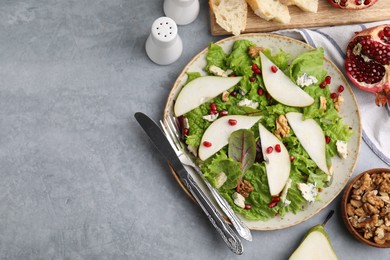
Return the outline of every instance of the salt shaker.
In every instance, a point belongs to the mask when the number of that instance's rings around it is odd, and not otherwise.
[[[178,34],[178,30],[177,25],[174,20],[168,17],[160,17],[153,22],[150,35],[148,37],[145,46],[146,52],[150,59],[154,62],[160,65],[167,65],[172,63],[178,59],[181,55],[183,50],[183,44],[181,39]]]
[[[163,6],[164,12],[166,16],[171,18],[179,25],[186,25],[194,21],[197,17],[198,16],[200,7],[199,0],[164,0],[164,4]]]

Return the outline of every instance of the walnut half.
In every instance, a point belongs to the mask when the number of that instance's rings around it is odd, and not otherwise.
[[[252,58],[254,58],[260,55],[260,52],[264,50],[265,49],[264,47],[254,46],[249,46],[248,51],[249,56]]]
[[[274,135],[280,139],[280,140],[285,137],[290,133],[290,127],[288,126],[288,122],[286,117],[284,115],[280,115],[276,120],[276,129],[274,133]]]
[[[249,197],[250,191],[251,193],[254,189],[254,187],[246,180],[242,180],[238,185],[236,189],[236,191],[240,194],[245,198]]]

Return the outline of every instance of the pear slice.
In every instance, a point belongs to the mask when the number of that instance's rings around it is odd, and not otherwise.
[[[293,253],[288,260],[300,260],[307,259],[330,260],[334,259],[337,260],[338,258],[334,251],[332,246],[328,235],[325,231],[324,227],[328,219],[333,215],[334,211],[331,211],[327,218],[323,224],[314,226],[308,230],[304,238],[298,247]]]
[[[281,103],[285,105],[296,107],[305,107],[310,105],[314,103],[314,99],[297,85],[291,81],[291,79],[284,74],[282,70],[281,70],[269,59],[261,52],[260,52],[262,72],[263,80],[266,88],[269,94],[276,100]],[[276,69],[273,72],[272,67],[278,68]]]
[[[325,136],[322,129],[314,119],[309,119],[303,120],[303,114],[296,112],[290,112],[286,114],[287,120],[301,144],[306,151],[310,157],[317,165],[321,170],[328,174],[329,174],[329,170],[326,161],[326,147]]]
[[[269,131],[259,122],[259,129],[260,139],[262,150],[263,156],[266,162],[266,172],[271,196],[278,196],[285,186],[289,178],[291,167],[290,157],[288,152],[286,148],[282,142],[273,134]],[[267,148],[272,147],[272,152],[267,154]],[[281,147],[279,153],[275,147],[275,146]]]
[[[206,102],[214,98],[225,91],[234,86],[240,81],[242,77],[229,77],[207,76],[202,76],[204,77],[199,77],[191,81],[186,85],[182,89],[176,99],[174,107],[174,112],[176,117],[180,116],[188,112]]]
[[[233,115],[230,115],[221,117],[216,120],[207,128],[202,137],[200,146],[199,147],[198,155],[201,160],[206,160],[217,152],[226,145],[228,144],[228,140],[232,132],[241,129],[248,129],[252,127],[256,122],[258,122],[261,116],[255,116]],[[229,121],[230,120],[236,120],[234,121]],[[205,145],[205,141],[207,145]]]

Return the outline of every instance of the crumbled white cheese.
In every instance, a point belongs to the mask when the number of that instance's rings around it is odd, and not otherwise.
[[[232,72],[233,71],[229,69],[227,70],[226,71],[214,65],[212,65],[211,67],[210,65],[209,71],[213,74],[217,76],[226,77],[228,77]]]
[[[285,204],[286,198],[288,191],[291,186],[292,180],[289,178],[286,183],[284,188],[283,189],[282,193],[280,197],[282,203]]]
[[[329,173],[327,177],[327,182],[329,182],[333,179],[332,178],[334,171],[333,165],[332,164],[329,168]]]
[[[226,174],[223,172],[221,172],[217,175],[216,180],[216,188],[218,189],[226,182],[227,178]]]
[[[242,208],[245,208],[245,198],[240,194],[236,192],[234,192],[232,196],[233,198],[234,203],[238,206]]]
[[[291,204],[291,201],[286,199],[283,203],[282,206],[285,207],[286,207]]]
[[[197,147],[193,145],[189,144],[187,147],[190,152],[195,156],[197,157],[197,155],[198,147]]]
[[[259,106],[259,103],[248,99],[244,99],[240,101],[239,101],[237,105],[240,106],[244,106],[249,107],[255,109]]]
[[[316,198],[318,192],[316,186],[310,183],[306,184],[307,183],[299,183],[297,184],[299,191],[300,189],[301,193],[305,200],[306,200],[309,202],[314,202]]]
[[[215,121],[218,117],[218,114],[208,114],[210,115],[206,115],[202,117],[204,119],[210,122],[211,122]]]
[[[343,141],[339,140],[336,141],[336,146],[338,154],[342,159],[346,159],[348,155],[347,147],[347,143]]]
[[[309,76],[305,73],[298,77],[296,81],[299,86],[304,87],[309,86],[318,82],[317,78],[313,76]]]
[[[182,122],[183,126],[181,127],[189,129],[190,128],[188,118],[187,117],[183,117],[183,121]]]

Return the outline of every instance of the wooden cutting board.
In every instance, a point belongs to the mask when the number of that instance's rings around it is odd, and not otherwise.
[[[386,20],[390,20],[390,0],[380,0],[372,7],[357,11],[343,10],[334,7],[326,0],[319,0],[318,13],[311,13],[305,12],[294,6],[289,6],[290,16],[291,14],[291,20],[289,24],[282,24],[277,22],[267,21],[262,19],[254,14],[254,13],[248,5],[247,25],[243,33],[266,32],[283,29],[296,28],[306,28],[326,26],[352,24],[379,21]],[[210,8],[210,20],[211,34],[214,36],[227,35],[231,34],[220,27],[216,22],[215,16]]]

